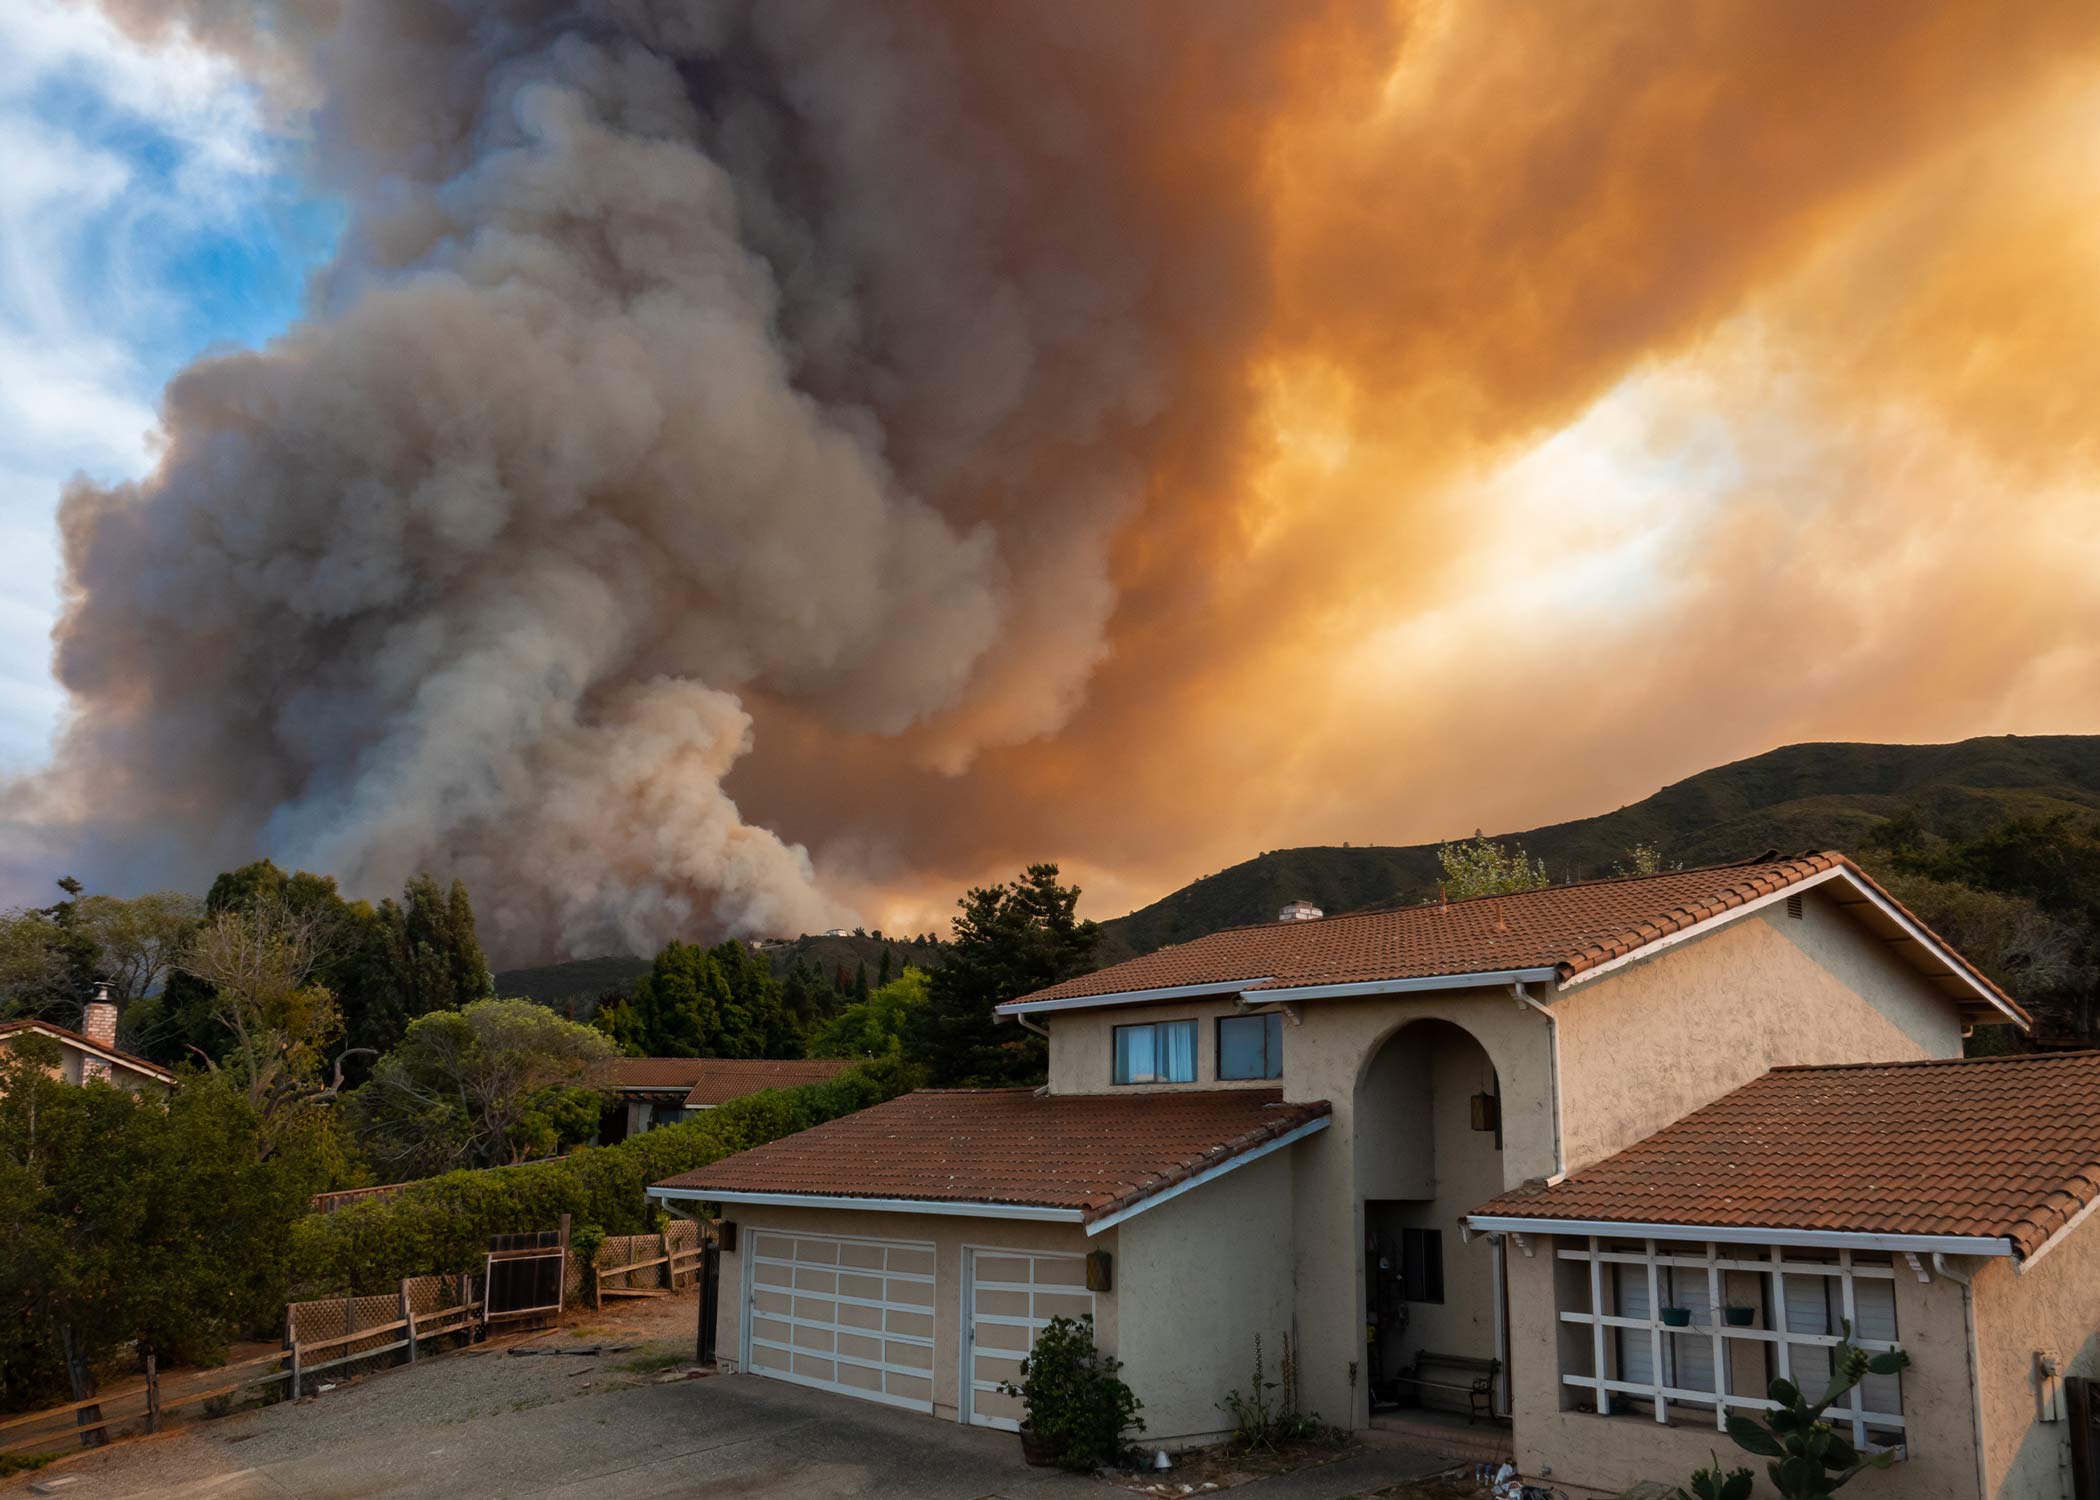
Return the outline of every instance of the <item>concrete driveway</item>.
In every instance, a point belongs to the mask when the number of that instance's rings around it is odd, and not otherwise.
[[[454,1500],[528,1496],[541,1500],[647,1500],[651,1497],[913,1497],[918,1500],[1027,1500],[1054,1495],[1119,1493],[1089,1480],[1024,1466],[1013,1435],[980,1430],[752,1377],[719,1376],[665,1383],[620,1368],[621,1359],[513,1358],[493,1353],[429,1360],[293,1406],[275,1406],[74,1460],[10,1485],[12,1495],[33,1481],[67,1480],[52,1492],[90,1497],[165,1497],[169,1500],[263,1500],[425,1496]]]

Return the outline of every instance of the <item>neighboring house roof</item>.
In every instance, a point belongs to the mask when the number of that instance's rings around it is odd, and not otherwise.
[[[1514,977],[1572,983],[1717,921],[1815,884],[1865,922],[1974,1019],[2030,1021],[2022,1009],[1841,853],[1821,852],[1655,875],[1572,883],[1528,892],[1424,904],[1309,921],[1283,921],[1222,931],[1065,981],[999,1007],[1008,1014],[1100,1002],[1107,997],[1168,998],[1178,994],[1240,992],[1251,998],[1290,999],[1333,987],[1358,986],[1364,991],[1461,979],[1505,981]]]
[[[855,1065],[853,1059],[707,1059],[683,1104],[688,1109],[711,1107],[748,1094],[775,1088],[785,1089],[826,1082]]]
[[[614,1087],[623,1089],[652,1090],[690,1089],[698,1079],[701,1067],[706,1060],[698,1058],[623,1057],[612,1059],[611,1074]]]
[[[827,1081],[856,1064],[853,1059],[774,1059],[644,1058],[618,1057],[612,1063],[612,1086],[619,1091],[656,1092],[685,1091],[681,1108],[705,1108],[769,1088],[789,1088]]]
[[[1024,1089],[918,1091],[654,1184],[656,1195],[724,1202],[834,1202],[841,1207],[885,1208],[1073,1221],[1097,1230],[1210,1177],[1327,1126],[1327,1102],[1283,1104],[1279,1089],[1104,1095],[1043,1095]]]
[[[1995,1252],[2031,1257],[2100,1197],[2100,1051],[1890,1063],[1777,1068],[1555,1186],[1533,1185],[1503,1194],[1474,1210],[1467,1222],[1485,1230],[1521,1221],[1543,1232],[1566,1223],[1696,1227],[1882,1236],[1950,1237],[2007,1242]]]
[[[21,1033],[38,1033],[118,1066],[172,1085],[179,1081],[173,1072],[134,1054],[102,1044],[80,1032],[39,1019],[25,1018],[0,1023],[0,1038]]]

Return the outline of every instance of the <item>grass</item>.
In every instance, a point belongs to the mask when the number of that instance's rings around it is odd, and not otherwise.
[[[59,1452],[46,1453],[0,1454],[0,1477],[37,1470],[65,1455]]]
[[[621,1368],[634,1373],[654,1373],[691,1364],[689,1356],[682,1352],[641,1354],[622,1362]]]

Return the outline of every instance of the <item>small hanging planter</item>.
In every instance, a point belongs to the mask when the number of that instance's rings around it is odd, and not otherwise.
[[[1724,1314],[1726,1322],[1729,1326],[1742,1327],[1753,1326],[1756,1308],[1749,1306],[1730,1305],[1725,1307]]]
[[[1691,1310],[1683,1307],[1663,1307],[1660,1313],[1661,1321],[1666,1327],[1688,1327],[1691,1322]]]

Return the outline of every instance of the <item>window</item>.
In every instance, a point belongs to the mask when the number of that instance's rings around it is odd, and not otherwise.
[[[1562,1382],[1602,1415],[1635,1409],[1659,1422],[1693,1419],[1723,1427],[1729,1411],[1770,1411],[1765,1383],[1783,1372],[1815,1396],[1827,1385],[1848,1310],[1855,1346],[1871,1354],[1897,1348],[1895,1270],[1888,1257],[1845,1250],[1818,1253],[1785,1246],[1762,1251],[1734,1245],[1562,1238],[1556,1248],[1561,1323],[1582,1331],[1565,1349]],[[1864,1451],[1899,1448],[1906,1440],[1900,1375],[1869,1376],[1829,1409],[1826,1417]],[[1716,1317],[1716,1304],[1738,1310],[1742,1316]],[[1745,1368],[1762,1364],[1761,1378]]]
[[[1282,1077],[1282,1017],[1279,1012],[1264,1015],[1219,1017],[1217,1024],[1217,1077],[1222,1080],[1275,1079]]]
[[[1114,1083],[1135,1084],[1189,1082],[1195,1081],[1196,1025],[1194,1020],[1115,1027],[1114,1034]]]
[[[1404,1228],[1402,1232],[1402,1296],[1407,1302],[1440,1303],[1444,1301],[1441,1231],[1436,1229]]]

